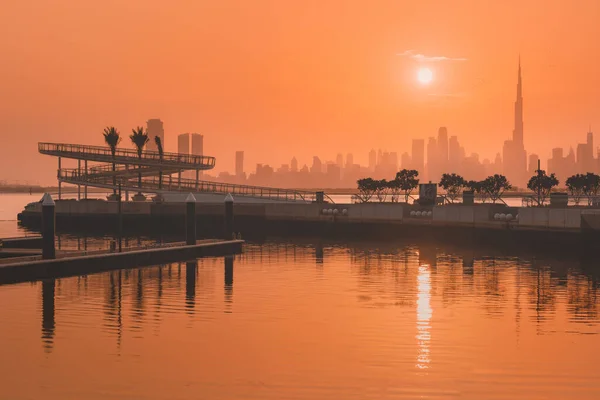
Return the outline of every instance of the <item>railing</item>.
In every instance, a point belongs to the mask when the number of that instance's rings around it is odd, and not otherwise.
[[[182,178],[183,179],[163,178],[162,183],[162,188],[159,188],[159,181],[157,176],[142,178],[142,185],[140,189],[136,178],[131,176],[131,180],[124,176],[117,176],[117,185],[121,185],[123,190],[139,190],[149,192],[163,192],[167,191],[180,192],[193,192],[220,193],[224,194],[231,193],[232,195],[252,197],[275,200],[290,201],[311,202],[316,200],[316,193],[312,192],[286,189],[213,182]],[[60,169],[57,174],[60,180],[68,183],[111,188],[115,187],[112,177],[107,175],[81,175],[77,169]],[[323,195],[330,203],[335,203],[329,196]]]
[[[178,165],[183,169],[209,169],[214,167],[216,161],[214,157],[164,152],[162,156],[156,151],[143,151],[140,159],[136,150],[130,149],[121,149],[117,148],[114,157],[109,147],[70,144],[48,143],[39,142],[38,145],[38,151],[43,154],[84,159],[94,159],[106,162],[121,162],[125,161],[132,164],[144,164],[150,162],[164,164]]]

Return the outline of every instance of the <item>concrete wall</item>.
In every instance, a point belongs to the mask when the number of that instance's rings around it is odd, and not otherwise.
[[[338,207],[348,209],[348,215],[347,217],[349,221],[362,221],[366,222],[371,221],[389,221],[398,222],[403,220],[404,205],[399,203],[361,203],[357,204],[338,205]]]
[[[433,220],[436,222],[454,222],[471,224],[478,222],[486,222],[490,220],[489,213],[489,207],[485,205],[467,206],[469,205],[445,205],[443,206],[437,206],[433,207]]]
[[[582,209],[548,208],[523,207],[518,210],[519,219],[518,222],[519,226],[528,227],[538,227],[561,228],[577,229],[581,227],[581,217]]]
[[[335,208],[334,205],[325,204],[309,203],[302,204],[300,203],[289,203],[281,202],[279,203],[272,203],[264,204],[264,213],[267,218],[284,219],[299,219],[314,220],[320,218],[323,208]],[[252,207],[247,207],[245,208],[249,209]]]

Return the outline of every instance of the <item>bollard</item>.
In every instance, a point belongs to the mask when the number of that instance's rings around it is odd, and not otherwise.
[[[42,198],[42,259],[53,259],[56,257],[55,246],[55,203],[50,194],[46,193]]]
[[[191,192],[186,199],[186,245],[196,245],[196,199]]]
[[[235,239],[234,232],[234,213],[233,206],[234,202],[233,198],[230,193],[225,198],[225,227],[224,238],[228,240]]]

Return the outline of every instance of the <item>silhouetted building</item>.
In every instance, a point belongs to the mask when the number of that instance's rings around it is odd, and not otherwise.
[[[437,161],[439,169],[439,174],[441,177],[441,174],[447,172],[448,166],[449,152],[448,133],[446,127],[440,127],[438,131],[437,146],[438,153],[438,157]]]
[[[354,163],[353,155],[352,153],[348,153],[346,157],[346,168],[347,168],[351,167]]]
[[[200,134],[195,133],[191,134],[191,154],[200,156],[204,155],[203,148],[203,135],[201,134]]]
[[[373,148],[369,153],[369,162],[368,167],[370,171],[374,171],[376,167],[377,163],[377,154]]]
[[[190,135],[189,133],[186,133],[178,135],[177,142],[178,143],[177,152],[183,154],[190,154]]]
[[[412,161],[410,155],[406,152],[404,152],[401,156],[401,169],[412,169]]]
[[[503,159],[504,173],[511,182],[516,185],[523,186],[526,179],[526,152],[524,148],[523,138],[524,134],[523,123],[523,105],[522,88],[521,67],[519,58],[518,74],[517,93],[514,112],[514,127],[512,139],[504,142],[503,151]]]
[[[160,137],[162,143],[163,149],[166,149],[165,142],[163,122],[159,119],[149,119],[147,122],[147,126],[146,130],[150,140],[147,142],[146,149],[150,151],[158,151],[157,146],[155,142],[155,136]]]
[[[419,172],[420,176],[424,177],[425,173],[425,141],[422,139],[412,139],[412,152],[411,163],[412,161],[411,169],[415,169]]]
[[[293,172],[297,172],[298,170],[298,162],[296,158],[297,157],[293,157],[291,161],[291,171]]]
[[[320,174],[323,172],[322,163],[319,157],[318,156],[314,156],[313,159],[313,163],[310,169],[310,172],[314,174]]]
[[[431,137],[428,139],[427,150],[427,179],[433,182],[439,179],[439,164],[437,160],[439,153],[437,147],[437,143],[435,137]]]
[[[339,168],[343,168],[343,155],[340,153],[338,153],[336,157],[336,164],[337,164]]]
[[[532,154],[530,155],[529,156],[529,161],[528,166],[529,164],[528,170],[528,174],[530,177],[535,175],[537,171],[538,167],[539,156],[536,154]]]
[[[450,136],[448,144],[448,164],[447,173],[463,173],[461,166],[463,160],[461,156],[461,148],[457,136]]]
[[[244,151],[236,151],[235,156],[235,173],[236,177],[240,178],[244,177]]]

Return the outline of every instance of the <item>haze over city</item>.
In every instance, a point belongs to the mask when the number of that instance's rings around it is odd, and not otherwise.
[[[576,7],[566,7],[557,2],[492,2],[458,1],[450,3],[386,1],[373,8],[360,1],[328,2],[208,2],[110,1],[101,3],[61,1],[12,2],[3,6],[5,18],[0,30],[0,48],[3,54],[0,109],[0,124],[6,138],[0,159],[0,179],[25,180],[46,184],[55,182],[55,164],[37,153],[37,141],[103,144],[102,129],[112,124],[125,133],[155,117],[165,122],[165,150],[174,152],[179,133],[196,132],[203,134],[205,154],[217,157],[215,172],[234,171],[235,150],[244,150],[246,170],[250,172],[258,162],[277,167],[296,156],[300,164],[310,165],[315,154],[326,160],[335,160],[337,154],[353,153],[355,162],[367,166],[369,150],[379,148],[396,153],[410,152],[412,140],[437,136],[439,127],[447,127],[450,136],[457,135],[467,152],[493,161],[506,139],[512,138],[517,65],[520,54],[523,71],[524,121],[524,147],[546,161],[554,147],[568,148],[584,141],[588,128],[600,127],[597,66],[600,59],[600,49],[593,39],[600,36],[600,2],[579,0]],[[423,67],[430,71],[430,80],[422,81]]]

